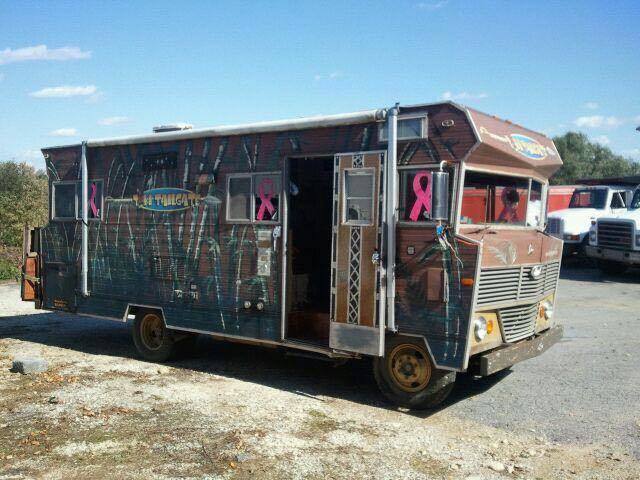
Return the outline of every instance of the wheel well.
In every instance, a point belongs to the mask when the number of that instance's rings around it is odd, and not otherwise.
[[[128,320],[128,316],[136,316],[142,312],[153,312],[158,314],[162,319],[166,327],[166,320],[163,312],[161,308],[154,307],[150,306],[134,305],[129,304],[127,308],[125,316],[125,320]]]
[[[408,343],[416,343],[421,344],[425,347],[428,354],[431,362],[434,368],[438,368],[434,358],[427,340],[424,335],[413,334],[401,333],[397,333],[392,335],[388,335],[388,338],[392,338],[400,341],[404,340]]]

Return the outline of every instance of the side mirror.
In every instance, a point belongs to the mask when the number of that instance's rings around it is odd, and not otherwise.
[[[432,174],[432,210],[431,214],[432,220],[441,221],[449,221],[449,173],[444,171],[434,171]]]

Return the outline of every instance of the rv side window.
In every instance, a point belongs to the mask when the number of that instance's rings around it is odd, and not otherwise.
[[[278,221],[279,217],[281,182],[280,175],[272,174],[257,174],[254,178],[254,219],[259,222],[270,221]]]
[[[88,207],[88,220],[99,220],[102,218],[103,204],[103,180],[89,180],[88,185],[88,193],[87,197]],[[81,220],[82,216],[82,183],[77,181],[77,206],[76,219]]]
[[[61,182],[52,184],[52,219],[63,220],[76,220],[77,203],[76,186],[78,182]]]
[[[406,140],[426,138],[426,124],[427,118],[424,114],[422,115],[405,117],[400,115],[397,120],[397,140]],[[379,125],[379,141],[384,142],[388,141],[388,123],[385,123]]]
[[[399,217],[399,221],[414,222],[427,222],[431,220],[432,170],[425,168],[420,169],[400,170],[400,176]]]
[[[357,169],[353,170],[345,170],[344,177],[344,202],[343,223],[350,225],[371,225],[373,222],[373,211],[374,169]]]
[[[252,181],[251,176],[231,176],[228,181],[227,212],[227,219],[231,221],[251,221],[251,189]]]

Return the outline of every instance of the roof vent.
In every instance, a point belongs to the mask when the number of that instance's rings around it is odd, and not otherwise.
[[[175,124],[170,124],[155,126],[153,128],[153,133],[161,133],[174,131],[189,130],[193,128],[193,125],[185,123],[173,123]]]

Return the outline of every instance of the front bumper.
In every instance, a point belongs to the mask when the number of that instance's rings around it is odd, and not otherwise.
[[[536,357],[547,350],[561,339],[563,335],[563,327],[560,325],[552,328],[531,339],[525,340],[477,355],[473,360],[471,370],[472,372],[482,376],[487,376],[504,369],[524,360]]]
[[[636,265],[640,264],[640,251],[619,250],[607,248],[588,246],[586,249],[587,256],[593,258],[621,263],[629,265]]]

